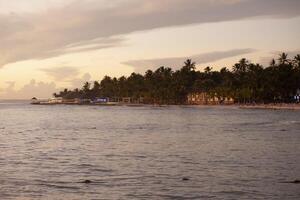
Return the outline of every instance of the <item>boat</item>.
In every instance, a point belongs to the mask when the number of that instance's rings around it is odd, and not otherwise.
[[[34,105],[39,105],[41,102],[35,97],[34,96],[31,100],[31,104]]]

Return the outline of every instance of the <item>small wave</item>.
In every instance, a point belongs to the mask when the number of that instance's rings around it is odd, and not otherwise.
[[[76,190],[80,189],[80,187],[76,186],[73,185],[77,183],[75,182],[58,181],[56,181],[54,182],[42,180],[35,180],[33,185],[39,186],[43,186],[52,188],[63,189],[67,189]]]
[[[85,168],[96,167],[94,165],[90,164],[79,164],[78,167],[82,168],[80,167]]]
[[[192,200],[197,199],[195,200],[202,199],[208,199],[215,198],[215,196],[201,195],[202,196],[198,195],[197,196],[181,195],[167,195],[169,194],[163,195],[163,194],[161,195],[157,195],[155,196],[159,199],[170,199],[181,200],[183,199],[188,200]]]
[[[296,121],[292,120],[290,121],[280,121],[279,124],[286,125],[300,125],[300,121]]]
[[[120,155],[112,154],[103,155],[106,157],[113,157],[128,158],[139,158],[144,159],[149,157],[150,156],[138,155]]]
[[[53,184],[41,183],[43,184],[38,184],[36,185],[49,187],[51,188],[62,189],[79,190],[81,188],[79,187],[73,186],[61,185]]]
[[[89,130],[96,130],[98,128],[96,127],[89,127],[85,129]]]
[[[104,169],[92,168],[91,171],[99,172],[108,173],[114,172],[114,170],[108,169]]]
[[[225,194],[236,195],[240,195],[238,196],[243,195],[247,194],[247,192],[241,191],[221,191],[217,193],[221,194]]]
[[[244,123],[240,123],[237,125],[244,126],[263,126],[274,125],[275,122],[246,122]]]

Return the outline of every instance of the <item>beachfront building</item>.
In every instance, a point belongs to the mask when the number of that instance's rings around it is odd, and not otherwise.
[[[124,103],[132,103],[132,99],[129,97],[123,97],[121,102]]]
[[[51,104],[59,104],[63,103],[63,98],[61,97],[57,97],[49,99],[48,103]]]
[[[188,104],[193,105],[229,105],[234,104],[234,99],[230,97],[217,97],[215,94],[214,96],[210,95],[209,94],[204,92],[199,92],[201,93],[191,93],[187,96],[187,100]]]
[[[294,99],[296,103],[300,103],[300,89],[298,89],[294,97]]]
[[[73,99],[63,99],[63,104],[80,104],[81,103],[81,99],[77,98]]]
[[[122,103],[127,104],[143,104],[144,102],[144,98],[142,97],[135,98],[129,97],[123,97],[121,100]]]

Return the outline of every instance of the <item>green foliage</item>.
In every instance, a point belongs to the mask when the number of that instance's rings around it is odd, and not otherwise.
[[[213,96],[221,98],[230,97],[234,98],[237,103],[249,103],[255,102],[259,103],[282,102],[291,102],[296,92],[300,87],[300,55],[298,55],[291,61],[286,53],[282,53],[278,59],[278,64],[274,58],[270,63],[270,66],[265,68],[258,64],[252,63],[244,58],[234,65],[231,71],[224,67],[219,71],[215,71],[210,67],[205,67],[204,72],[196,71],[196,64],[189,59],[185,62],[183,67],[179,70],[174,71],[170,68],[163,66],[154,71],[148,70],[144,75],[133,73],[128,77],[112,78],[106,75],[100,82],[96,81],[92,85],[86,82],[81,90],[77,89],[71,91],[66,89],[53,96],[69,99],[74,98],[86,98],[93,99],[97,97],[103,97],[118,98],[127,97],[138,98],[143,97],[146,103],[169,104],[181,104],[186,103],[188,93],[196,92],[205,92]]]

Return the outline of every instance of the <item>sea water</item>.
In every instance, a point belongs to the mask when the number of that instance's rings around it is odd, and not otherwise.
[[[284,183],[300,179],[300,111],[272,110],[248,110],[235,107],[221,107],[174,106],[158,107],[150,106],[134,107],[69,106],[65,105],[47,106],[38,106],[30,105],[26,102],[6,102],[0,103],[0,199],[34,199],[59,199],[66,200],[99,199],[249,199],[300,199],[300,184]],[[83,182],[90,179],[90,183]]]

